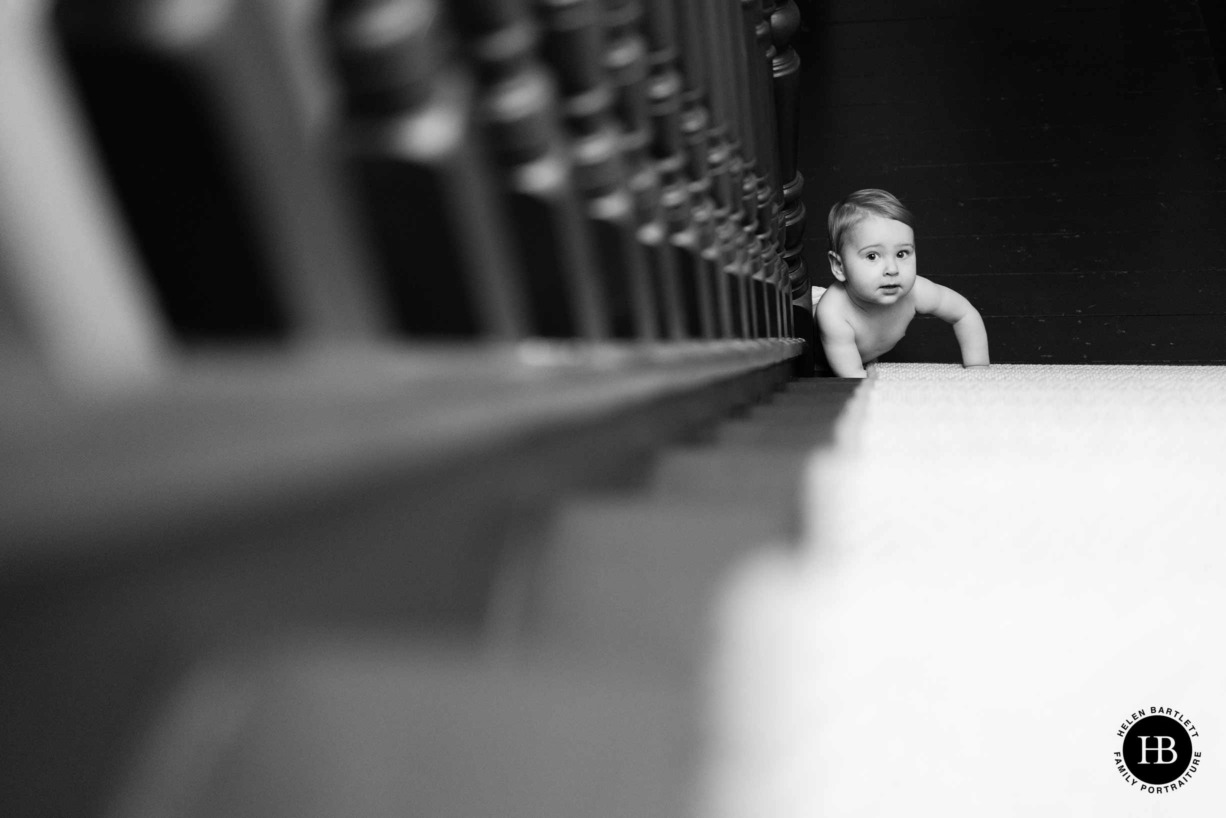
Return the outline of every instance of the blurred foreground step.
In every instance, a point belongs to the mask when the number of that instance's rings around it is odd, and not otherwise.
[[[836,424],[843,411],[843,404],[827,406],[819,406],[810,411],[808,417],[798,419],[793,417],[771,418],[768,413],[765,417],[755,411],[749,418],[728,421],[715,430],[714,442],[719,445],[797,449],[809,449],[832,444],[836,437]]]
[[[783,393],[834,392],[853,393],[859,385],[863,383],[865,379],[859,378],[819,377],[793,379],[786,385]]]
[[[773,517],[771,534],[790,538],[798,533],[800,481],[811,452],[802,448],[787,449],[729,445],[712,448],[677,448],[662,455],[651,478],[650,489],[654,497],[697,504],[719,504],[736,513],[760,512]]]
[[[678,670],[687,676],[706,649],[709,597],[735,559],[781,534],[781,519],[768,508],[747,509],[715,504],[629,498],[607,499],[575,499],[558,510],[545,549],[531,570],[525,600],[529,638],[596,658],[601,665]]]
[[[859,385],[865,384],[865,379],[814,379],[806,381],[792,381],[787,384],[786,388],[773,396],[768,405],[781,406],[805,406],[817,403],[844,401],[854,395]]]
[[[753,407],[744,418],[735,419],[728,422],[735,423],[746,420],[764,426],[769,426],[779,429],[793,428],[798,429],[817,429],[823,426],[832,426],[837,418],[844,412],[848,402],[841,400],[813,404],[806,406],[769,404]]]
[[[552,818],[680,815],[692,762],[682,726],[684,700],[679,691],[649,680],[569,663],[494,659],[440,644],[334,636],[260,658],[208,664],[178,691],[146,737],[134,769],[110,815],[144,818],[189,814],[201,818],[388,818],[417,815],[438,818]]]

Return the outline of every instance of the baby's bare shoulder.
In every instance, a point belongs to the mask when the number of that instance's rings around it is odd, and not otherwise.
[[[825,313],[832,316],[846,313],[849,303],[844,284],[837,282],[825,289],[817,303],[816,308],[819,315]]]
[[[918,312],[925,314],[933,311],[939,304],[943,287],[928,279],[917,275],[915,283],[910,294]]]
[[[821,297],[816,306],[815,314],[818,322],[823,330],[828,332],[841,329],[845,327],[850,328],[849,318],[850,312],[850,304],[844,288],[840,282],[828,287]]]

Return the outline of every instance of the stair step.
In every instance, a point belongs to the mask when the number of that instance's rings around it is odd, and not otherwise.
[[[809,455],[807,451],[762,450],[751,446],[729,445],[710,448],[676,448],[665,451],[659,459],[649,482],[650,489],[655,497],[725,500],[741,498],[751,501],[760,499],[764,494],[785,490],[793,494],[799,476]]]
[[[649,498],[616,499],[588,498],[568,501],[557,512],[546,547],[529,578],[526,604],[529,634],[551,645],[561,645],[611,665],[645,665],[690,674],[707,647],[709,597],[738,558],[766,542],[776,542],[786,535],[779,518],[768,509],[704,503],[681,503]]]
[[[677,449],[666,452],[659,460],[648,485],[653,497],[698,503],[720,503],[742,512],[759,511],[774,516],[780,529],[790,537],[799,533],[798,491],[810,453],[807,449],[767,448],[754,445],[726,445],[715,448],[695,449]]]
[[[817,426],[830,423],[832,418],[841,413],[846,404],[842,402],[804,406],[767,404],[754,407],[741,418],[734,418],[733,421],[746,419],[778,426]]]
[[[839,390],[834,391],[778,392],[772,395],[769,400],[758,406],[788,407],[802,407],[844,404],[852,398],[852,393]]]
[[[310,644],[282,651],[277,660],[209,665],[182,687],[138,757],[137,774],[121,794],[115,814],[144,818],[180,812],[206,818],[229,816],[503,816],[507,818],[565,818],[576,815],[675,815],[684,812],[692,731],[687,728],[689,693],[675,684],[577,664],[485,658],[466,650],[391,639],[378,644]]]
[[[831,444],[835,441],[836,421],[842,411],[841,407],[836,411],[825,410],[815,413],[811,422],[773,422],[754,417],[726,422],[714,431],[713,440],[717,445],[726,446],[794,447],[802,450]]]
[[[790,381],[784,386],[784,393],[803,394],[822,392],[842,392],[848,394],[852,393],[863,383],[865,379],[822,377],[818,378],[797,379]]]

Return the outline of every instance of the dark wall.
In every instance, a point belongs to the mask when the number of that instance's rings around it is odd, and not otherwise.
[[[1224,75],[1223,68],[1226,64],[1226,0],[1199,0],[1198,7],[1206,30],[1216,63],[1219,79]]]
[[[1045,363],[1131,362],[1226,363],[1226,176],[1220,157],[1226,144],[1226,108],[1210,41],[1220,48],[1224,2],[1216,0],[1201,10],[1191,0],[1050,0],[999,7],[964,0],[836,0],[809,8],[810,32],[798,41],[804,63],[801,160],[809,219],[806,254],[815,283],[827,283],[825,216],[833,201],[858,188],[882,187],[896,194],[915,211],[919,273],[965,294],[986,317],[994,361]],[[959,351],[947,325],[919,318],[892,355],[895,360],[957,361]]]

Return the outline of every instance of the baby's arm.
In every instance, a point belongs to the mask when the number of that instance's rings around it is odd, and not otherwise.
[[[867,374],[863,366],[860,354],[855,342],[854,330],[846,320],[829,310],[819,310],[817,315],[820,338],[827,360],[836,376],[847,378],[866,378]]]
[[[953,325],[956,337],[960,346],[964,367],[987,367],[989,363],[988,341],[984,324],[980,315],[967,299],[955,291],[917,275],[914,291],[917,313],[934,315]]]

